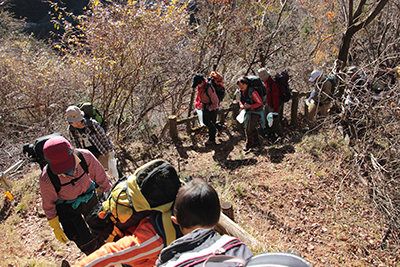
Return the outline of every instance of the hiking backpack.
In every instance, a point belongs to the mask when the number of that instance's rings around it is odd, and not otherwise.
[[[244,266],[252,266],[256,267],[267,266],[304,267],[312,267],[311,264],[301,257],[295,254],[287,252],[265,252],[256,255],[247,260],[232,256],[220,255],[216,253],[207,258],[203,265],[204,266],[215,266],[216,264],[221,267]]]
[[[165,230],[166,237],[165,241],[167,245],[176,239],[175,229],[170,218],[172,211],[172,207],[179,189],[182,184],[174,167],[164,160],[158,159],[149,162],[136,170],[133,175],[128,177],[124,176],[115,183],[102,204],[102,211],[110,216],[110,218],[121,233],[116,233],[120,235],[133,226],[138,225],[141,220],[155,211],[162,213],[162,223]]]
[[[286,71],[282,71],[282,72],[277,73],[274,78],[274,80],[276,83],[279,89],[280,97],[280,101],[281,103],[285,103],[289,101],[291,99],[292,95],[291,90],[289,86],[289,81],[290,77],[288,73]]]
[[[90,119],[91,118],[97,121],[104,130],[106,133],[106,130],[108,123],[100,114],[100,113],[90,102],[86,102],[84,103],[83,103],[78,106],[83,113],[84,113],[84,117],[86,118],[88,125],[88,127],[93,128],[92,123]]]
[[[209,84],[211,84],[213,88],[214,88],[219,100],[219,102],[220,104],[223,100],[225,96],[225,90],[222,80],[223,82],[223,79],[221,75],[218,72],[214,71],[212,72],[211,73],[209,79],[208,77]],[[208,91],[207,94],[208,96]]]
[[[246,77],[249,82],[249,86],[256,90],[260,96],[264,105],[267,103],[267,89],[264,83],[258,76],[250,75],[248,76],[246,76]]]
[[[88,174],[88,166],[85,159],[81,153],[77,152],[77,155],[81,161],[80,164],[84,172],[80,177],[72,179],[69,183],[61,184],[58,175],[53,173],[51,169],[48,166],[44,156],[43,148],[46,141],[53,137],[64,136],[60,133],[56,133],[48,135],[36,139],[33,145],[29,144],[24,144],[23,149],[23,153],[27,155],[28,159],[32,162],[37,162],[42,170],[47,164],[47,172],[51,182],[53,185],[57,193],[60,191],[61,187],[69,184],[73,184],[81,178],[84,174]]]

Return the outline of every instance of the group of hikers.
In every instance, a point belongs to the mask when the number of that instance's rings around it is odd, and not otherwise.
[[[42,152],[45,163],[39,180],[43,209],[56,238],[61,242],[73,241],[86,256],[73,266],[113,266],[119,264],[123,266],[201,266],[205,261],[220,262],[231,261],[230,255],[248,262],[254,256],[246,245],[235,238],[227,236],[218,236],[214,229],[220,218],[220,203],[217,192],[203,180],[197,179],[180,183],[168,213],[154,207],[158,205],[144,203],[135,196],[128,199],[128,206],[137,200],[144,211],[131,208],[131,212],[141,215],[127,228],[118,228],[119,218],[112,219],[113,229],[109,236],[104,236],[105,227],[95,231],[87,219],[94,215],[102,220],[111,215],[103,210],[104,204],[115,197],[111,193],[116,187],[111,182],[107,172],[110,168],[110,162],[115,156],[114,146],[99,122],[85,114],[79,106],[69,106],[66,110],[66,118],[69,124],[68,128],[69,142],[62,134],[49,137],[42,146]],[[262,68],[257,71],[258,76],[242,76],[236,80],[240,95],[240,107],[245,114],[243,119],[246,133],[246,149],[251,149],[260,145],[258,126],[270,136],[283,136],[283,129],[279,115],[282,111],[282,88],[266,68]],[[318,70],[311,71],[309,82],[315,83],[315,88],[306,102],[309,111],[308,116],[309,127],[315,127],[317,114],[323,118],[334,105],[334,99],[338,94],[345,99],[344,106],[350,106],[366,100],[359,95],[371,93],[375,99],[381,97],[388,88],[396,82],[393,71],[382,64],[382,69],[371,83],[361,75],[356,67],[349,67],[346,73],[348,80],[325,74]],[[216,122],[219,104],[225,92],[220,92],[223,87],[222,76],[214,71],[209,79],[198,73],[193,78],[192,88],[197,88],[195,107],[208,129],[208,139],[204,145],[214,145],[216,133],[224,127]],[[128,184],[125,188],[135,187],[138,193],[144,184],[142,176],[135,186]],[[295,262],[299,260],[306,265],[287,265],[289,266],[309,266],[302,258],[290,255]],[[213,259],[219,252],[229,258]],[[171,175],[163,170],[158,174],[162,177]],[[173,225],[173,236],[167,228],[167,224]],[[118,169],[118,181],[125,178]],[[155,170],[151,169],[147,176],[156,175]],[[144,175],[142,170],[137,170],[136,176]],[[276,263],[283,259],[275,257]],[[162,187],[160,191],[169,191]],[[240,266],[236,263],[228,266]],[[345,86],[339,86],[345,81]]]
[[[317,125],[317,120],[326,118],[330,110],[335,110],[347,117],[342,120],[349,122],[348,117],[353,117],[355,109],[361,110],[359,104],[365,103],[370,98],[375,102],[382,98],[391,86],[396,83],[396,70],[389,68],[384,62],[379,65],[377,73],[371,80],[367,79],[356,66],[348,67],[346,71],[339,74],[325,74],[319,70],[313,70],[308,81],[313,84],[313,90],[310,96],[306,101],[308,108],[307,127],[302,130],[313,130]],[[254,82],[254,76],[242,76],[236,81],[240,96],[239,104],[244,113],[244,121],[246,136],[246,142],[245,151],[260,146],[259,133],[270,140],[275,141],[284,135],[282,124],[283,103],[287,101],[282,98],[283,90],[277,76],[271,76],[270,71],[265,68],[260,68],[257,73],[263,84],[259,89]],[[209,132],[209,137],[205,144],[206,146],[215,144],[216,129],[221,128],[216,121],[219,105],[218,90],[210,80],[214,81],[212,77],[205,79],[202,74],[196,74],[193,79],[192,88],[197,87],[196,108],[203,114],[202,121],[207,127]]]
[[[69,106],[65,112],[68,123],[69,142],[62,134],[50,134],[41,146],[36,144],[37,154],[43,154],[44,163],[39,182],[44,212],[57,240],[65,244],[69,240],[73,241],[86,256],[72,266],[201,266],[206,263],[227,266],[252,266],[251,262],[261,261],[265,263],[285,263],[289,266],[310,266],[302,257],[291,253],[271,253],[259,254],[256,258],[247,246],[237,238],[226,235],[220,235],[213,229],[219,221],[221,210],[219,197],[215,189],[202,179],[192,179],[185,181],[179,178],[174,169],[168,172],[152,166],[152,162],[147,163],[133,173],[137,180],[135,186],[132,179],[124,177],[118,172],[118,181],[113,185],[107,173],[109,160],[116,156],[113,144],[99,123],[95,119],[85,117],[85,113],[78,106]],[[174,191],[170,185],[164,181],[159,185],[150,184],[151,192],[145,195],[148,200],[139,199],[140,192],[150,180],[145,181],[143,176],[150,177],[156,176],[156,180],[177,178],[179,184],[169,208],[166,204],[159,206],[169,211],[161,210],[149,197],[153,191],[162,191],[167,194]],[[128,227],[122,228],[122,219],[115,214],[104,210],[105,204],[111,205],[111,200],[117,203],[122,191],[114,193],[120,181],[125,181],[124,187],[126,196],[130,190],[134,193],[129,197],[128,203],[119,203],[120,207],[129,208],[131,213]],[[97,221],[103,221],[100,226],[92,223],[93,215]],[[204,116],[214,116],[212,111],[218,108],[218,104],[209,113]],[[71,266],[66,260],[60,266]],[[127,215],[125,211],[119,210],[121,215]],[[111,220],[112,225],[111,230],[107,225]],[[147,167],[148,173],[144,171],[143,167]],[[129,202],[135,202],[130,208]]]

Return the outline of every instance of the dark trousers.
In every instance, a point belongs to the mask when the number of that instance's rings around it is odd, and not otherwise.
[[[217,110],[213,110],[211,111],[207,109],[203,110],[203,121],[206,126],[207,126],[209,134],[209,140],[211,141],[215,141],[216,131],[216,124],[217,114]]]
[[[93,197],[86,203],[81,203],[76,210],[72,208],[71,204],[61,203],[56,206],[58,217],[59,215],[59,220],[63,228],[64,232],[68,239],[74,241],[81,251],[87,255],[88,255],[100,247],[105,242],[102,238],[98,240],[92,234],[85,221],[86,218],[90,213],[94,206],[95,207],[98,202],[96,194],[93,194]]]
[[[249,148],[259,145],[259,143],[258,132],[256,128],[259,122],[261,116],[258,114],[250,114],[250,117],[245,129],[246,129],[246,147]]]

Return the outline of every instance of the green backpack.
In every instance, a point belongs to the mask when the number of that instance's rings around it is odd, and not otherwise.
[[[80,103],[79,108],[84,112],[84,116],[87,120],[89,124],[90,121],[90,117],[91,118],[97,121],[106,132],[106,129],[108,124],[106,120],[101,116],[99,111],[89,102],[86,102],[81,104]],[[88,124],[89,128],[90,127],[92,126]]]

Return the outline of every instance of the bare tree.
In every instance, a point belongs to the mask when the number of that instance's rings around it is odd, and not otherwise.
[[[361,0],[358,5],[355,11],[354,8],[354,0],[349,0],[347,10],[344,5],[344,3],[342,3],[344,11],[345,9],[348,13],[346,14],[347,22],[347,27],[345,33],[343,34],[341,43],[338,55],[338,59],[345,65],[347,64],[349,50],[353,36],[359,31],[364,28],[373,21],[376,17],[382,10],[388,2],[388,0],[383,0],[377,1],[372,4],[367,4],[367,0]],[[366,13],[370,13],[367,16]]]

